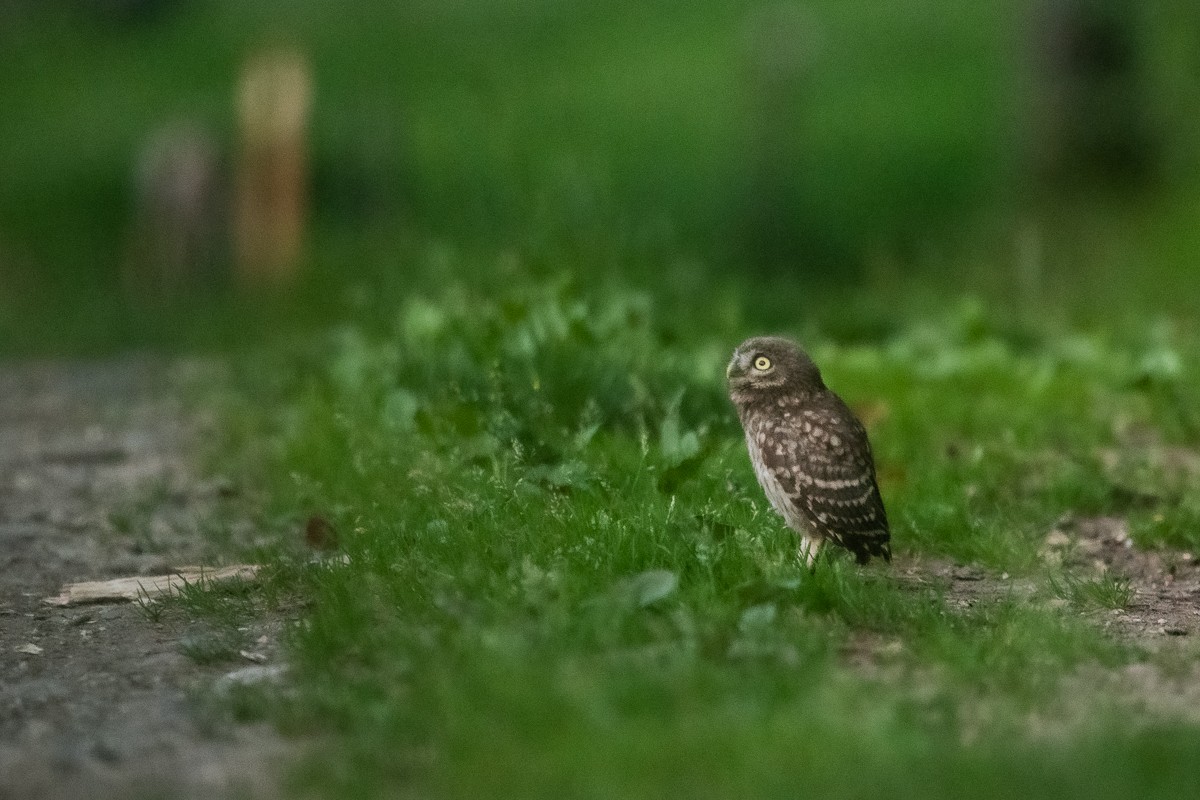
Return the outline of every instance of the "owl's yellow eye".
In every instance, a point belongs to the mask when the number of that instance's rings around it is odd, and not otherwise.
[[[753,363],[754,368],[759,371],[765,371],[771,368],[772,364],[771,360],[765,356],[757,356]]]

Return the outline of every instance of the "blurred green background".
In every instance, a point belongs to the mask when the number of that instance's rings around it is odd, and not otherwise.
[[[222,420],[215,461],[256,505],[255,526],[279,539],[277,550],[246,557],[278,567],[256,590],[191,593],[183,602],[236,643],[263,610],[304,617],[286,636],[294,687],[235,699],[236,715],[319,736],[298,784],[328,796],[590,796],[795,796],[797,786],[828,795],[962,796],[1179,796],[1194,784],[1196,724],[1147,714],[1123,682],[1095,685],[1079,665],[1144,666],[1193,682],[1194,636],[1154,657],[1099,630],[1141,590],[1121,576],[1047,564],[1042,545],[1074,516],[1124,521],[1137,548],[1200,548],[1195,464],[1200,230],[1200,5],[1194,0],[813,0],[803,3],[738,0],[426,0],[338,3],[309,0],[0,0],[0,355],[95,354],[133,347],[229,351],[231,389],[204,394]],[[772,331],[798,336],[869,426],[901,564],[936,558],[993,570],[997,595],[963,607],[943,591],[830,562],[812,575],[794,563],[791,539],[763,506],[723,384],[723,364],[741,336]],[[253,171],[260,188],[298,177],[300,240],[293,281],[247,282],[235,230]],[[246,66],[283,51],[307,66],[311,112],[302,137],[272,155],[244,124]],[[290,553],[309,514],[341,531],[348,561],[333,568]],[[638,575],[657,580],[665,593],[635,602]],[[1011,575],[1036,585],[1033,597],[1002,589]],[[248,227],[268,239],[270,213]]]
[[[797,3],[744,0],[556,2],[552,0],[450,0],[335,4],[304,0],[60,0],[6,0],[0,17],[0,346],[15,352],[101,349],[140,344],[215,344],[350,316],[362,319],[451,270],[481,282],[565,274],[584,284],[618,280],[688,304],[732,292],[758,326],[794,328],[824,319],[850,336],[886,332],[891,318],[967,292],[1026,319],[1105,319],[1152,309],[1191,313],[1200,238],[1200,9],[1191,0],[1025,0],[982,4],[825,0]],[[242,66],[258,52],[282,45],[307,58],[312,82],[308,211],[299,281],[290,291],[250,296],[225,289],[138,302],[121,284],[137,207],[136,168],[156,130],[179,120],[210,133],[227,180],[235,180],[238,133],[234,96]]]

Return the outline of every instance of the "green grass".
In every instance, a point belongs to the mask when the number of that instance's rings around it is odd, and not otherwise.
[[[1200,731],[1148,718],[1128,726],[1121,697],[1098,695],[1082,721],[1063,681],[1084,666],[1117,667],[1149,656],[1109,638],[1075,612],[1128,603],[1128,585],[1115,578],[1089,582],[1041,563],[1037,550],[1062,514],[1127,514],[1129,467],[1104,460],[1102,449],[1117,448],[1140,469],[1153,469],[1155,449],[1196,443],[1173,398],[1194,395],[1192,339],[1162,328],[1116,333],[1015,328],[977,302],[965,301],[935,317],[908,321],[878,343],[842,344],[814,329],[805,339],[829,382],[868,418],[895,538],[896,566],[860,569],[840,553],[827,553],[813,574],[797,564],[792,536],[769,511],[754,480],[723,384],[724,360],[755,319],[736,294],[681,310],[658,295],[614,286],[604,290],[457,261],[448,269],[472,276],[400,302],[389,319],[342,326],[300,348],[270,351],[245,364],[247,394],[226,398],[233,448],[266,485],[279,518],[319,513],[335,524],[347,561],[310,565],[284,554],[270,592],[302,598],[306,607],[288,641],[293,674],[287,691],[238,700],[238,714],[263,715],[319,744],[296,778],[296,790],[338,796],[789,796],[802,789],[841,798],[885,787],[902,796],[957,796],[967,787],[996,796],[1118,796],[1118,790],[1167,796],[1186,781],[1184,762],[1147,756],[1168,735],[1178,758],[1200,748]],[[934,558],[983,566],[997,587],[964,606],[948,578],[907,578],[902,565]],[[1178,497],[1153,504],[1157,528],[1137,533],[1147,543],[1198,544],[1166,533],[1191,528],[1192,500]],[[1131,445],[1127,431],[1155,431]]]
[[[1082,609],[1094,608],[1115,609],[1125,609],[1134,597],[1135,591],[1128,578],[1107,573],[1092,579],[1087,579],[1068,574],[1061,577],[1051,577],[1050,584],[1051,590],[1061,598]]]

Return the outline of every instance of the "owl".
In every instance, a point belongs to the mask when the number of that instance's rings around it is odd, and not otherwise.
[[[872,454],[865,429],[841,398],[825,386],[818,367],[797,344],[779,337],[756,337],[743,342],[735,351],[727,369],[730,397],[739,414],[755,473],[773,508],[800,537],[799,555],[811,569],[824,540],[852,551],[860,565],[876,555],[890,562],[889,527],[877,483]]]

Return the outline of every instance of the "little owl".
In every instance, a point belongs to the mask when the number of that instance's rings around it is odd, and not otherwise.
[[[743,342],[735,351],[727,369],[730,395],[742,423],[754,471],[772,506],[800,537],[799,554],[811,569],[824,540],[852,551],[860,564],[876,555],[890,561],[889,528],[877,483],[871,450],[864,427],[838,395],[826,387],[817,366],[798,345],[779,337],[756,337]]]

